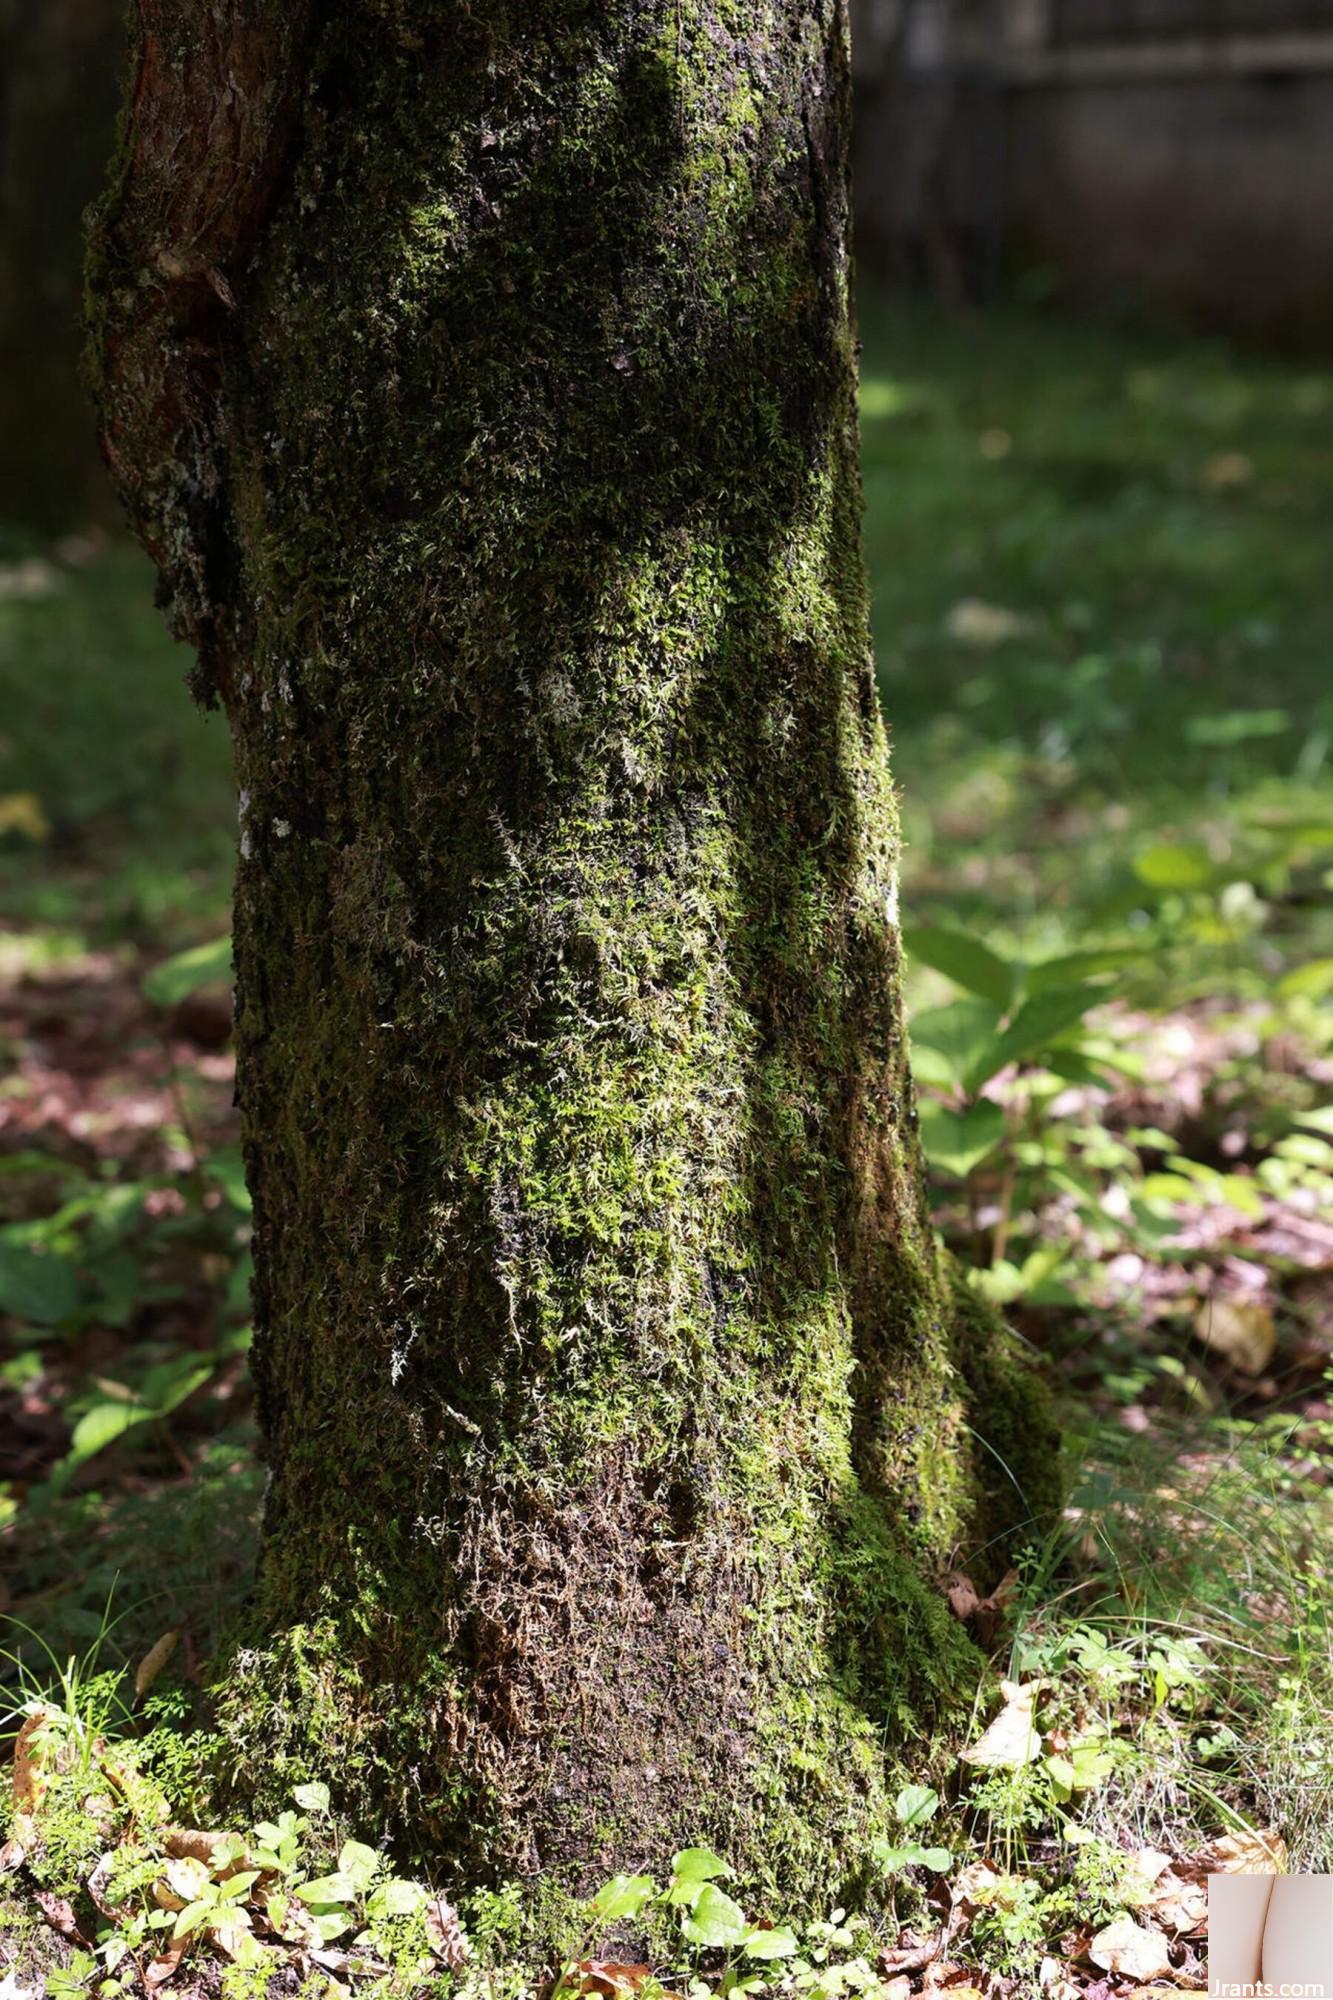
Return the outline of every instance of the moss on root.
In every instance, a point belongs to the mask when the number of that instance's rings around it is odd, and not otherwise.
[[[346,1809],[465,1881],[519,1874],[542,1910],[611,1870],[704,1838],[785,1896],[831,1895],[860,1865],[901,1773],[972,1690],[980,1663],[930,1584],[959,1548],[1016,1528],[1049,1496],[1050,1430],[1032,1379],[1003,1353],[1000,1330],[941,1270],[927,1217],[898,996],[897,825],[866,632],[847,255],[845,22],[834,0],[363,1],[311,30],[272,213],[226,277],[232,315],[217,336],[210,547],[168,591],[215,593],[189,617],[233,727],[243,806],[236,908],[239,1085],[256,1219],[256,1371],[271,1479],[252,1643],[231,1661],[222,1706],[241,1784],[261,1794],[327,1774]],[[100,270],[130,263],[131,201],[103,221]],[[136,503],[168,508],[159,547],[191,519],[169,477]]]

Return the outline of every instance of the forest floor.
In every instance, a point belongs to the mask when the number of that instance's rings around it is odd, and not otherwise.
[[[979,1689],[974,1741],[904,1796],[895,1939],[826,1912],[759,1911],[795,1927],[791,1956],[762,1958],[726,1931],[673,1981],[903,2000],[918,1992],[1110,1996],[1202,1984],[1203,1881],[1219,1867],[1333,1869],[1333,804],[1332,373],[1233,356],[1223,347],[999,313],[971,320],[883,306],[866,314],[863,398],[867,534],[879,668],[907,834],[902,899],[916,1063],[942,1230],[1049,1369],[1068,1416],[1072,1487],[1068,1515],[991,1599],[960,1570],[940,1583],[1004,1677]],[[124,1836],[144,1880],[111,1903],[78,1840],[35,1833],[36,1792],[67,1777],[71,1746],[100,1734],[149,1769],[177,1817],[198,1809],[185,1742],[217,1635],[245,1587],[259,1491],[247,1381],[247,1209],[234,1128],[224,959],[235,810],[222,719],[193,711],[136,552],[88,533],[49,549],[0,535],[0,1496],[13,1706],[46,1704],[52,1763],[17,1762],[9,1866],[37,1883],[63,1965],[48,1991],[215,1990],[230,1955],[227,2000],[256,2000],[276,1963],[352,1990],[457,1990],[452,1914],[420,1885],[354,1880],[368,1850],[345,1859],[346,1924],[275,1923],[267,1898],[301,1874],[292,1858],[256,1874],[231,1850],[169,1857],[204,1910],[175,1949],[145,1914],[164,1855]],[[595,1917],[563,1988],[617,1999],[649,1990],[648,1970],[593,1961]],[[333,1838],[315,1772],[287,1833],[314,1866]],[[0,1994],[34,1994],[30,1941],[0,1926]],[[280,1956],[248,1970],[239,1929]],[[473,1938],[504,1928],[478,1903]]]

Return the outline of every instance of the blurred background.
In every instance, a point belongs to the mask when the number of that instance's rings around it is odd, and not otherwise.
[[[905,913],[914,1053],[940,1229],[1067,1390],[1082,1479],[1070,1515],[1082,1607],[1167,1604],[1179,1629],[1224,1638],[1222,1677],[1246,1723],[1188,1750],[1203,1791],[1270,1814],[1300,1791],[1306,1864],[1332,1867],[1333,1753],[1320,1791],[1310,1717],[1333,1713],[1328,1566],[1305,1559],[1329,1532],[1333,1459],[1333,1031],[1333,677],[1333,368],[1333,0],[854,0],[866,530],[878,664],[906,820]],[[60,1646],[94,1637],[113,1589],[127,1648],[179,1626],[191,1675],[245,1579],[258,1490],[247,1392],[247,1210],[231,1105],[226,926],[235,815],[222,720],[195,712],[153,605],[149,566],[119,533],[78,378],[81,209],[98,189],[116,112],[122,0],[0,0],[0,1497],[10,1609]],[[1122,1725],[1160,1734],[1159,1700]],[[1160,1741],[1141,1783],[1160,1786]]]

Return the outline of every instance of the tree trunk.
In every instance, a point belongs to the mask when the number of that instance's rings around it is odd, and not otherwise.
[[[462,1876],[540,1873],[565,1889],[704,1837],[766,1880],[823,1893],[863,1859],[904,1754],[975,1680],[976,1657],[929,1582],[953,1552],[1021,1525],[1050,1499],[1051,1432],[1027,1374],[940,1268],[928,1223],[899,1004],[895,815],[867,639],[846,247],[848,63],[840,0],[357,0],[303,14],[288,0],[195,0],[168,31],[145,14],[123,173],[96,232],[97,347],[107,450],[235,737],[242,802],[236,921],[239,1086],[256,1220],[256,1372],[270,1481],[254,1613],[261,1640],[230,1665],[224,1715],[241,1766],[272,1787],[312,1775]]]
[[[123,0],[0,0],[0,520],[54,533],[118,511],[96,452],[93,416],[79,375],[83,250],[82,213],[103,184],[113,138],[125,38]]]

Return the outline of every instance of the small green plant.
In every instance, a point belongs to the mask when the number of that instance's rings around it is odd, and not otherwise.
[[[951,1866],[953,1857],[949,1849],[937,1846],[923,1846],[919,1840],[910,1838],[901,1842],[876,1841],[872,1849],[874,1857],[887,1874],[895,1874],[910,1866],[921,1866],[935,1873],[944,1873]],[[918,1785],[905,1788],[898,1793],[895,1809],[899,1824],[908,1832],[928,1824],[938,1813],[940,1802],[939,1794],[930,1787]]]

